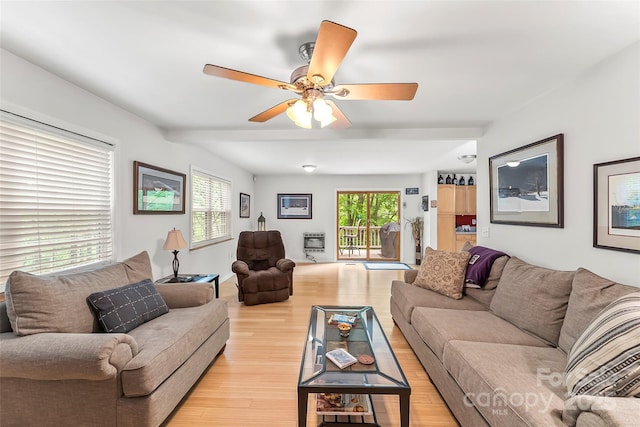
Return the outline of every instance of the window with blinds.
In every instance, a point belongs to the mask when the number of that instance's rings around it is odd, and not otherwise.
[[[192,166],[191,171],[191,248],[196,248],[231,239],[231,182],[214,176]]]
[[[113,251],[112,209],[113,191],[113,147],[109,144],[87,138],[36,122],[3,113],[0,117],[0,280],[3,285],[10,273],[16,269],[36,274],[44,274],[111,260]]]

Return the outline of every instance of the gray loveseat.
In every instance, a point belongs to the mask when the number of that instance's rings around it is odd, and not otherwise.
[[[148,254],[144,252],[127,260],[87,272],[57,276],[36,276],[20,272],[11,273],[7,287],[5,303],[0,304],[0,425],[5,426],[60,426],[67,425],[92,426],[158,426],[166,419],[208,367],[223,350],[229,335],[229,322],[226,302],[214,298],[211,284],[168,284],[155,286],[169,310],[126,333],[104,333],[86,299],[92,293],[117,288],[151,278],[152,273]]]
[[[418,271],[407,271],[404,281],[397,280],[392,283],[390,306],[393,318],[461,426],[578,426],[582,427],[637,426],[640,421],[640,399],[631,397],[569,396],[563,380],[568,354],[576,340],[603,308],[618,297],[640,291],[635,287],[625,286],[600,277],[584,269],[569,272],[557,271],[531,265],[519,259],[502,256],[494,262],[485,286],[480,289],[467,288],[463,299],[454,299],[413,284]],[[640,359],[635,362],[640,369]]]

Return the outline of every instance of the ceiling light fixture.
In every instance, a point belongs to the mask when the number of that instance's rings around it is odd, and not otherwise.
[[[331,107],[322,97],[322,93],[317,89],[308,89],[303,93],[303,98],[296,101],[289,106],[286,111],[289,118],[298,126],[307,129],[311,129],[313,125],[312,119],[320,123],[320,127],[324,127],[332,123],[336,120]]]
[[[468,154],[464,155],[460,155],[457,157],[458,159],[459,160],[467,164],[468,164],[476,160],[476,155],[474,154]]]
[[[303,165],[302,168],[308,173],[310,173],[314,171],[317,167],[316,165],[306,164],[308,165]]]
[[[513,168],[518,167],[520,165],[520,161],[509,161],[505,163],[507,164],[506,165]]]

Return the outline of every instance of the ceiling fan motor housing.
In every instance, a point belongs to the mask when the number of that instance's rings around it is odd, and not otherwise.
[[[307,75],[308,73],[309,65],[305,65],[295,69],[292,73],[290,79],[290,84],[297,86],[300,90],[308,89],[311,87],[318,89],[322,89],[324,93],[325,92],[331,90],[335,85],[335,80],[333,80],[327,84],[318,85],[311,81],[310,82]]]

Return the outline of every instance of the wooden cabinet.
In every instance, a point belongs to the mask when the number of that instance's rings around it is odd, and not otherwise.
[[[438,214],[455,214],[455,192],[456,186],[452,185],[438,185],[438,205],[437,203]]]
[[[455,186],[455,213],[458,215],[476,215],[476,186]]]
[[[467,241],[471,242],[474,245],[476,245],[476,235],[474,234],[456,234],[455,237],[455,251],[459,252]]]
[[[438,216],[437,249],[440,250],[451,251],[455,251],[455,214],[440,214],[439,212]]]
[[[438,228],[437,249],[448,251],[459,251],[464,244],[464,242],[468,240],[475,244],[476,240],[475,234],[456,234],[455,230],[456,226],[456,215],[476,215],[476,186],[459,186],[444,184],[446,185],[438,185],[438,213],[437,217],[438,223]]]

